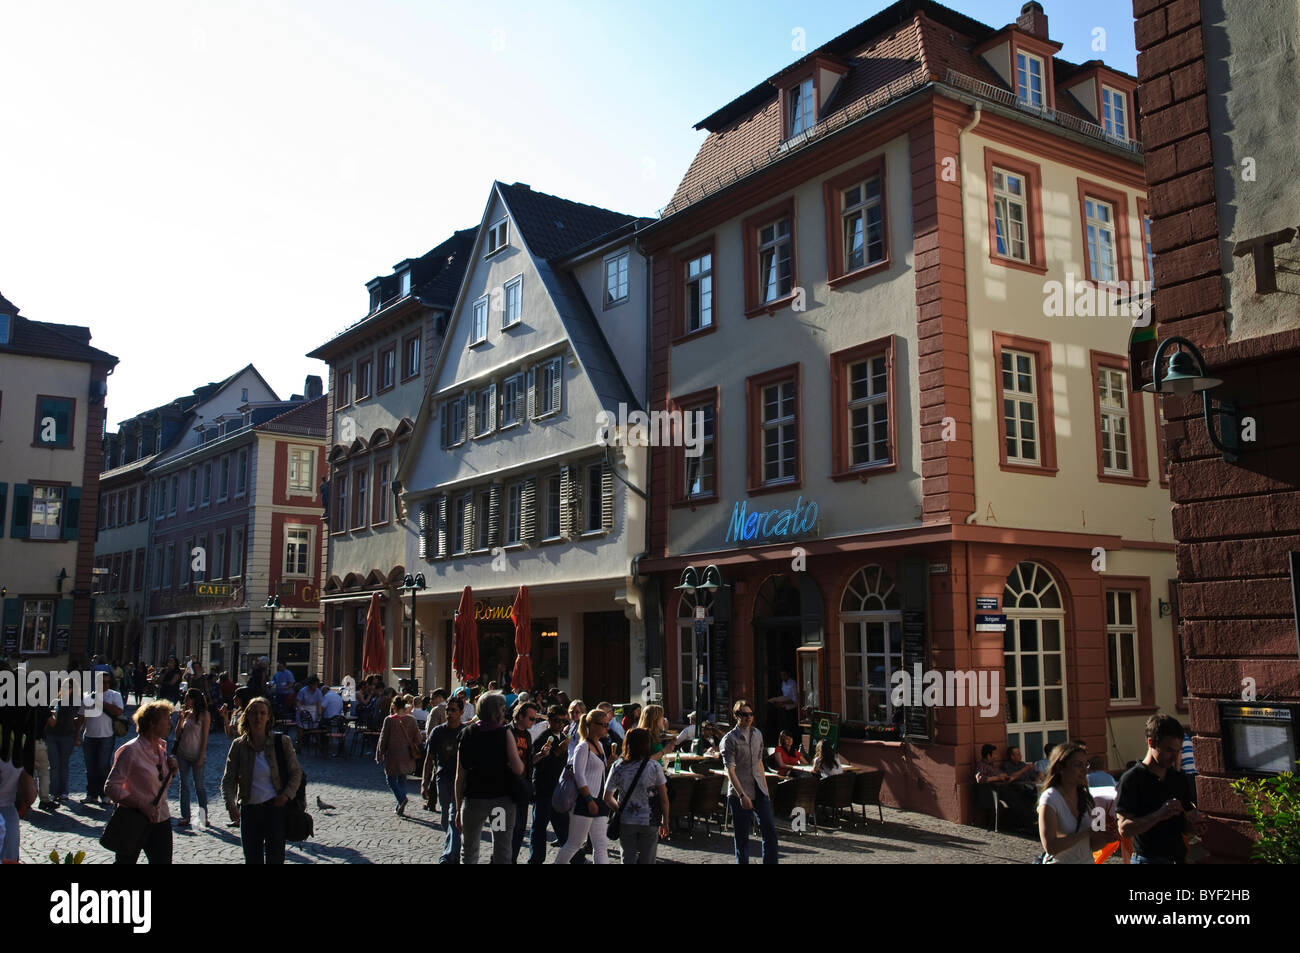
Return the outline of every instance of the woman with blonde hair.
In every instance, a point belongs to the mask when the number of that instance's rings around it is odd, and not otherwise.
[[[133,716],[138,735],[118,749],[105,785],[105,795],[122,810],[135,810],[143,813],[150,824],[143,843],[118,850],[115,856],[115,864],[135,865],[142,849],[151,865],[172,863],[172,829],[166,791],[179,767],[176,758],[167,756],[166,744],[171,728],[172,703],[165,700],[156,700],[138,708]]]
[[[231,822],[240,824],[241,840],[246,864],[284,864],[287,804],[296,793],[302,779],[302,773],[290,738],[272,731],[274,721],[270,699],[256,696],[247,704],[239,725],[239,737],[231,744],[221,785]]]
[[[1043,862],[1055,864],[1093,864],[1092,852],[1117,839],[1109,817],[1103,830],[1093,830],[1093,799],[1087,786],[1088,751],[1081,744],[1071,742],[1058,745],[1053,749],[1038,801],[1038,827],[1040,840],[1045,852]]]
[[[597,707],[584,714],[578,725],[579,742],[575,748],[570,763],[578,795],[569,819],[568,835],[554,862],[568,865],[590,835],[594,864],[608,864],[607,824],[608,805],[600,799],[604,788],[606,761],[602,743],[608,732],[610,715]]]
[[[649,731],[651,743],[651,759],[662,762],[663,754],[672,752],[675,742],[664,738],[666,730],[666,719],[663,707],[658,705],[648,705],[643,709],[637,727]]]

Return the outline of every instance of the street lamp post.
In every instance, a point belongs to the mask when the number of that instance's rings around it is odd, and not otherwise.
[[[704,661],[707,652],[708,626],[698,615],[700,592],[710,596],[723,585],[720,572],[716,566],[708,565],[701,573],[689,566],[684,569],[677,590],[689,593],[696,599],[697,615],[693,625],[694,640],[694,656],[696,696],[695,726],[697,741],[701,736],[701,729],[708,707],[711,678]]]
[[[275,653],[274,620],[276,610],[281,608],[280,596],[272,594],[268,598],[263,608],[267,609],[270,614],[270,618],[268,630],[268,640],[270,647],[270,653],[273,657]]]
[[[419,683],[415,673],[416,669],[416,608],[417,592],[426,588],[426,581],[422,572],[414,575],[407,574],[401,587],[404,592],[409,592],[411,597],[411,604],[410,621],[408,633],[410,652],[410,674],[408,688],[411,694],[419,694]]]

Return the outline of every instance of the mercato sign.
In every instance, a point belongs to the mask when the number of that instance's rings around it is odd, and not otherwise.
[[[805,502],[798,496],[793,507],[749,512],[746,500],[734,504],[725,540],[732,543],[763,542],[818,534],[819,505],[813,500]]]

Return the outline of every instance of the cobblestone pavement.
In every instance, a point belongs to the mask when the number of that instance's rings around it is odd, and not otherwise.
[[[300,755],[308,780],[309,809],[314,818],[315,836],[309,842],[288,845],[288,863],[424,863],[436,861],[444,843],[438,826],[439,814],[423,811],[415,778],[409,781],[410,800],[405,818],[394,815],[394,800],[372,755],[329,759],[312,753]],[[779,835],[782,863],[984,863],[1019,864],[1031,862],[1039,848],[1028,836],[1001,834],[885,807],[883,827],[872,810],[865,828],[860,822],[848,831]],[[113,857],[97,844],[110,810],[79,804],[85,792],[84,760],[77,749],[71,759],[70,800],[54,814],[33,809],[22,823],[21,857],[26,863],[46,863],[49,851],[85,850],[87,863],[110,863]],[[174,831],[175,863],[243,863],[237,830],[230,829],[219,787],[229,741],[221,734],[210,741],[206,769],[211,827]],[[659,863],[734,863],[731,837],[717,832],[716,824],[707,836],[699,825],[695,834],[677,833],[658,850]],[[169,795],[172,817],[179,817],[179,783],[174,781]],[[760,845],[756,837],[750,840],[755,863]],[[317,795],[333,809],[323,811],[316,806]],[[485,845],[482,860],[490,857],[490,845]],[[191,816],[197,825],[197,803]]]

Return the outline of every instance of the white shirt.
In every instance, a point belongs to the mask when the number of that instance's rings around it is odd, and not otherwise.
[[[1044,790],[1038,799],[1038,808],[1039,812],[1049,808],[1055,811],[1058,821],[1058,833],[1067,835],[1076,834],[1080,829],[1081,824],[1091,824],[1091,818],[1086,814],[1074,817],[1060,789],[1054,787]],[[1084,840],[1053,856],[1049,854],[1043,863],[1064,864],[1094,864],[1090,841]]]
[[[681,730],[676,737],[677,747],[680,748],[686,743],[694,740],[696,733],[696,725],[689,724]]]
[[[114,736],[113,723],[113,718],[101,709],[101,713],[96,716],[87,715],[84,722],[84,737],[90,739],[110,738]],[[108,689],[101,694],[102,702],[106,705],[111,705],[120,709],[125,707],[121,696],[116,690]],[[96,700],[92,697],[92,693],[88,693],[83,698],[83,705],[87,711],[96,705]]]
[[[549,722],[543,718],[536,722],[530,730],[530,737],[535,743],[549,728]]]
[[[797,682],[793,679],[785,680],[781,685],[781,691],[784,696],[792,701],[797,703],[798,698],[797,693]]]
[[[620,740],[621,741],[625,736],[625,731],[619,719],[611,714],[610,716],[609,727]]]
[[[266,754],[262,751],[255,754],[249,803],[256,805],[274,799],[277,795],[271,779],[270,769]]]

